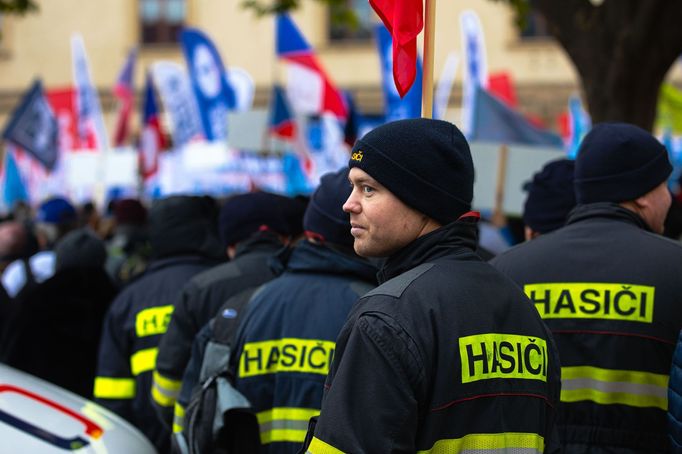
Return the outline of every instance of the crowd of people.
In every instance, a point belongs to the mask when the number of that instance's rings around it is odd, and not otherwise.
[[[311,197],[288,197],[257,191],[220,200],[205,196],[170,196],[146,205],[136,199],[113,200],[102,215],[92,203],[77,207],[63,197],[46,200],[35,211],[19,205],[0,226],[0,361],[93,400],[123,417],[145,434],[160,453],[264,452],[269,453],[492,452],[645,453],[682,452],[682,311],[676,300],[682,293],[682,247],[675,209],[682,201],[667,189],[672,169],[665,147],[646,131],[624,123],[596,124],[583,141],[577,159],[550,162],[529,181],[518,245],[498,254],[479,244],[480,214],[472,210],[474,168],[468,143],[456,126],[443,120],[413,119],[384,124],[355,142],[346,167],[325,175]]]

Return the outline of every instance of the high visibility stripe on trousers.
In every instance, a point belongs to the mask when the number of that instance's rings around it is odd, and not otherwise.
[[[665,374],[658,374],[638,371],[606,369],[586,366],[577,366],[573,367],[562,367],[562,378],[561,401],[568,402],[591,401],[600,404],[619,404],[637,407],[652,407],[667,410],[667,391],[669,376]]]
[[[430,450],[419,451],[419,453],[440,454],[458,453],[465,454],[501,454],[505,453],[522,454],[541,454],[544,450],[544,438],[538,434],[526,433],[513,433],[499,433],[469,434],[460,438],[438,440]],[[306,453],[315,454],[344,454],[342,451],[319,439],[314,437]]]
[[[131,399],[135,397],[136,391],[136,381],[132,378],[120,378],[99,376],[95,378],[93,394],[95,398],[108,399]]]
[[[304,441],[307,431],[310,418],[319,415],[320,411],[319,409],[284,407],[277,407],[256,414],[259,423],[261,444],[266,444],[274,442],[293,442],[300,443]]]
[[[180,393],[182,382],[181,380],[173,380],[163,376],[156,371],[154,371],[153,376],[152,391],[151,391],[154,401],[159,405],[165,407],[172,407],[175,403]]]
[[[180,433],[184,430],[185,416],[185,408],[180,404],[177,401],[174,406],[174,410],[173,429],[172,427],[173,433]]]

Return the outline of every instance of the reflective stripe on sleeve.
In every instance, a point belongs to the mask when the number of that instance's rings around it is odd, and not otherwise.
[[[526,433],[515,433],[510,432],[506,433],[469,434],[461,438],[455,439],[445,439],[437,441],[430,450],[419,451],[419,453],[444,454],[450,453],[471,454],[499,454],[503,452],[511,452],[515,454],[541,454],[544,450],[544,438],[538,434]]]
[[[131,399],[135,397],[136,391],[136,384],[134,379],[128,378],[96,377],[94,385],[94,397],[104,399]]]
[[[155,402],[160,405],[166,407],[170,407],[174,405],[179,395],[182,382],[181,381],[169,379],[163,376],[156,371],[153,373],[152,396]]]
[[[307,433],[309,418],[319,415],[320,409],[297,408],[285,407],[277,407],[269,410],[257,413],[257,417],[260,429],[260,437],[262,445],[274,442],[295,442],[300,443],[304,441]]]
[[[132,373],[135,377],[140,374],[154,369],[156,361],[157,352],[158,348],[150,348],[148,349],[140,350],[132,355],[130,360]]]
[[[669,375],[665,374],[659,374],[636,371],[604,369],[586,366],[562,367],[562,379],[561,402],[592,401],[599,404],[619,404],[637,407],[653,407],[667,410],[667,391]]]
[[[179,433],[184,430],[185,414],[185,408],[180,404],[176,402],[174,408],[173,431],[173,433]]]
[[[306,454],[344,454],[344,452],[317,438],[318,437],[313,437]]]

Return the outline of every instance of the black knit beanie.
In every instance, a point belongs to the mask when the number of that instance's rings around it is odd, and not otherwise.
[[[220,235],[224,245],[229,246],[244,240],[260,230],[266,229],[281,235],[287,236],[291,234],[292,226],[293,210],[297,210],[298,216],[302,215],[299,205],[287,197],[266,192],[254,192],[234,196],[226,201],[221,208],[218,222]]]
[[[353,148],[349,166],[360,168],[385,187],[407,205],[445,225],[456,220],[463,214],[470,210],[473,193],[474,171],[469,146],[461,132],[450,122],[421,118],[396,121],[377,127],[358,140]]]
[[[344,168],[334,173],[329,173],[322,176],[319,187],[312,195],[304,216],[303,225],[305,230],[321,236],[325,242],[352,247],[354,239],[350,232],[350,219],[349,214],[343,211],[343,205],[351,193],[351,187],[348,180],[349,169]]]
[[[603,123],[595,126],[585,137],[582,143],[576,160],[575,175],[575,187],[577,202],[583,204],[598,202],[621,202],[635,199],[651,191],[667,179],[672,171],[666,148],[648,132],[636,126],[623,123]]]
[[[547,233],[557,229],[565,224],[568,214],[577,205],[574,190],[574,174],[575,162],[567,159],[562,159],[547,163],[539,172],[534,175],[533,180],[524,187],[528,192],[524,207],[523,218],[525,224],[535,231],[541,233]]]

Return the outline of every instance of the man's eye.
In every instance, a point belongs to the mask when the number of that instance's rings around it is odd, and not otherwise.
[[[372,187],[366,185],[362,187],[362,189],[365,194],[369,194],[375,191],[374,190]]]

